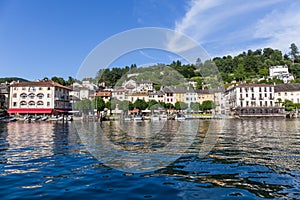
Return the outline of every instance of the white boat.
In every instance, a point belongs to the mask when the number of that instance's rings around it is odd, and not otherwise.
[[[133,119],[129,116],[125,117],[124,116],[124,121],[131,121]]]
[[[142,121],[143,119],[141,115],[135,115],[133,119],[135,121]]]
[[[185,116],[182,114],[178,114],[175,116],[175,120],[177,120],[181,121],[185,120]]]
[[[42,121],[46,121],[48,118],[48,116],[45,116],[40,119]]]
[[[165,114],[163,114],[159,116],[161,120],[167,120],[168,118],[169,117]]]
[[[156,121],[160,120],[160,119],[159,115],[155,114],[153,115],[152,115],[150,119],[152,120],[150,121]]]

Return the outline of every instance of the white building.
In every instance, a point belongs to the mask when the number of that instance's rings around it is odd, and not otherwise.
[[[36,82],[25,82],[15,83],[11,85],[10,92],[9,106],[8,113],[11,114],[48,114],[61,113],[68,112],[71,108],[69,93],[71,89],[52,81],[38,81]]]
[[[284,83],[287,83],[289,81],[294,80],[294,77],[290,74],[288,70],[288,66],[286,65],[282,66],[271,66],[269,69],[269,74],[270,78],[277,78],[284,81]]]
[[[282,113],[283,109],[276,104],[275,97],[274,85],[266,84],[240,84],[227,89],[227,100],[229,104],[231,110],[235,110],[237,114],[242,115],[254,115],[252,116],[261,115],[269,115],[278,114]]]
[[[120,100],[121,101],[125,100],[126,92],[126,90],[122,89],[115,89],[117,90],[113,90],[112,93],[112,99],[116,100]]]
[[[300,103],[300,84],[277,84],[279,85],[275,85],[275,96],[276,102],[284,102],[285,100],[289,100],[293,102],[294,103]]]
[[[194,103],[198,102],[198,95],[196,91],[191,87],[188,87],[186,90],[184,97],[184,102],[188,104],[189,108],[191,106],[189,105],[193,102]]]
[[[164,93],[161,91],[156,91],[158,92],[154,92],[148,93],[149,101],[154,100],[157,102],[164,102]]]

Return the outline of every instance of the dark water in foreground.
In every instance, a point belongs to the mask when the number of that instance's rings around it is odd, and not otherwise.
[[[82,143],[80,136],[74,122],[66,124],[58,123],[26,123],[22,122],[6,123],[0,123],[0,199],[173,199],[300,199],[300,120],[292,120],[259,119],[255,120],[226,120],[223,129],[217,132],[217,139],[212,150],[202,159],[198,154],[210,121],[199,121],[199,131],[190,149],[183,154],[174,162],[165,167],[148,172],[132,173],[117,170],[103,164],[92,156]],[[109,139],[113,141],[115,145],[121,145],[124,150],[138,152],[146,152],[152,148],[165,146],[174,139],[173,131],[178,129],[178,123],[191,123],[172,121],[168,126],[172,128],[168,134],[168,128],[163,135],[157,135],[156,139],[143,138],[140,134],[137,140],[130,139],[131,144],[121,131],[115,130],[115,124],[110,122],[103,123],[101,127],[109,132]],[[128,123],[127,128],[133,128],[143,124]],[[113,154],[105,154],[113,160],[116,159]],[[145,134],[139,130],[137,133]],[[132,149],[126,149],[129,145]]]

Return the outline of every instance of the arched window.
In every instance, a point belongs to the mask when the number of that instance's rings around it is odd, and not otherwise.
[[[44,105],[43,101],[39,101],[38,100],[37,105]]]
[[[26,105],[27,105],[26,101],[21,101],[20,104],[21,106]]]
[[[20,97],[24,99],[28,96],[27,95],[26,93],[22,93],[21,95],[20,93]]]
[[[37,93],[37,97],[40,99],[41,99],[45,96],[44,95],[43,93],[39,93],[38,95]]]
[[[33,101],[29,101],[28,105],[33,106],[35,105],[35,102]]]
[[[28,96],[32,99],[36,96],[35,95],[34,93],[30,93]]]

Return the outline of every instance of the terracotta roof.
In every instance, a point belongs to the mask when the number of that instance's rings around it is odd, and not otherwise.
[[[11,87],[28,87],[32,86],[39,87],[57,87],[62,88],[68,90],[72,90],[71,88],[67,87],[55,82],[50,80],[51,81],[42,81],[26,82],[21,82],[12,84]]]
[[[97,92],[96,96],[103,97],[103,96],[108,97],[106,96],[111,96],[111,92],[109,91],[105,91],[107,92]]]
[[[278,84],[277,86],[276,84],[274,88],[275,92],[290,91],[300,91],[300,84]]]

